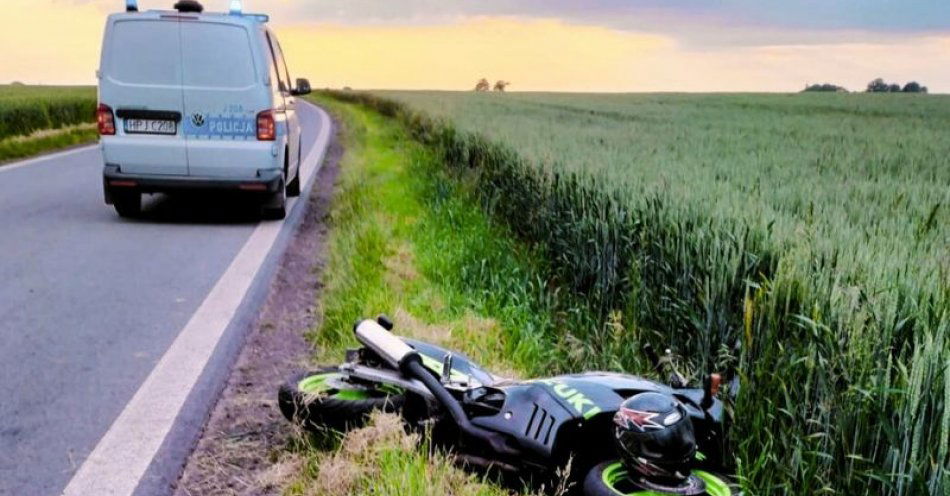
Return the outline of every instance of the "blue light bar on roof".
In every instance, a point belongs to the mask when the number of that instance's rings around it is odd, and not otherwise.
[[[243,9],[242,0],[232,0],[230,4],[230,15],[242,15]]]
[[[138,11],[137,0],[126,0],[126,11],[129,12],[136,12]]]

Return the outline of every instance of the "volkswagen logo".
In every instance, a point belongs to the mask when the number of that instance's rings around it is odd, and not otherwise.
[[[192,117],[192,123],[193,123],[195,127],[201,127],[204,125],[205,121],[203,114],[199,113],[195,113]]]

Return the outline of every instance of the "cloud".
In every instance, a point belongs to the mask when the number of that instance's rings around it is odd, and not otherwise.
[[[296,0],[279,0],[268,4],[279,6],[281,13],[298,20],[352,24],[381,23],[438,23],[471,16],[514,16],[534,18],[555,18],[573,22],[602,25],[608,27],[641,31],[675,30],[680,23],[692,24],[698,21],[725,27],[750,26],[810,30],[828,29],[900,32],[929,32],[950,30],[950,3],[930,0],[620,0]]]
[[[273,13],[272,27],[280,34],[296,72],[312,78],[316,86],[467,89],[480,77],[512,79],[515,89],[590,91],[796,91],[809,82],[832,82],[859,90],[874,76],[902,82],[913,78],[940,92],[950,91],[950,34],[891,29],[777,27],[763,21],[749,21],[756,15],[732,18],[722,15],[726,8],[735,8],[736,1],[636,0],[530,1],[368,0],[244,0],[248,10]],[[17,49],[0,52],[0,81],[17,80],[52,83],[93,83],[106,13],[122,10],[123,0],[6,0],[7,28],[0,33],[0,43]],[[174,0],[139,0],[142,9],[169,8]],[[203,0],[209,10],[226,9],[227,0]],[[24,44],[24,38],[43,42]],[[880,0],[867,0],[873,7]]]
[[[568,23],[557,20],[528,20],[506,17],[481,17],[448,24],[421,26],[357,26],[330,23],[279,27],[278,32],[292,65],[319,87],[468,89],[481,77],[513,81],[512,90],[573,91],[798,91],[808,83],[830,81],[858,91],[874,76],[903,82],[910,78],[918,79],[935,91],[950,91],[950,54],[947,50],[950,37],[913,37],[887,44],[861,42],[813,44],[781,44],[747,47],[690,47],[669,36]]]
[[[275,0],[267,4],[276,22],[287,24],[316,22],[346,25],[391,25],[418,26],[453,23],[480,17],[509,17],[523,19],[555,19],[570,23],[598,26],[617,30],[668,36],[693,49],[770,46],[791,44],[878,43],[888,44],[921,35],[950,33],[950,3],[926,0],[722,0]],[[249,9],[264,4],[248,0]]]
[[[591,25],[632,32],[657,34],[671,37],[694,48],[760,46],[791,44],[868,43],[889,43],[918,35],[950,33],[950,2],[929,0],[409,0],[244,0],[246,10],[268,12],[277,24],[299,24],[322,23],[358,26],[417,26],[451,24],[478,17],[508,17],[524,19],[555,19],[570,23]],[[125,0],[51,0],[61,6],[91,5],[104,12],[121,10]],[[170,8],[175,0],[139,0],[140,8]],[[208,10],[226,10],[231,0],[202,0]]]

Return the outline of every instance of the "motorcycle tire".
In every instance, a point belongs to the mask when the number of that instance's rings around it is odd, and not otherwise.
[[[629,477],[626,469],[620,460],[613,460],[598,464],[590,470],[584,480],[583,489],[584,496],[656,496],[664,493],[653,490],[646,490],[640,487]],[[706,488],[702,494],[710,496],[731,496],[733,492],[728,483],[723,479],[710,473],[694,470],[694,474],[705,482]]]
[[[347,380],[346,375],[337,367],[323,367],[314,371],[296,374],[281,386],[278,393],[278,404],[281,411],[288,420],[311,431],[321,431],[327,429],[343,431],[365,425],[367,418],[372,411],[395,412],[400,411],[405,401],[405,395],[401,389],[386,385],[358,383]]]

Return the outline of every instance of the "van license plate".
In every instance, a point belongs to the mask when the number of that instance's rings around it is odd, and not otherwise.
[[[128,134],[146,134],[173,135],[177,134],[177,122],[170,120],[140,119],[125,119],[125,132]]]

